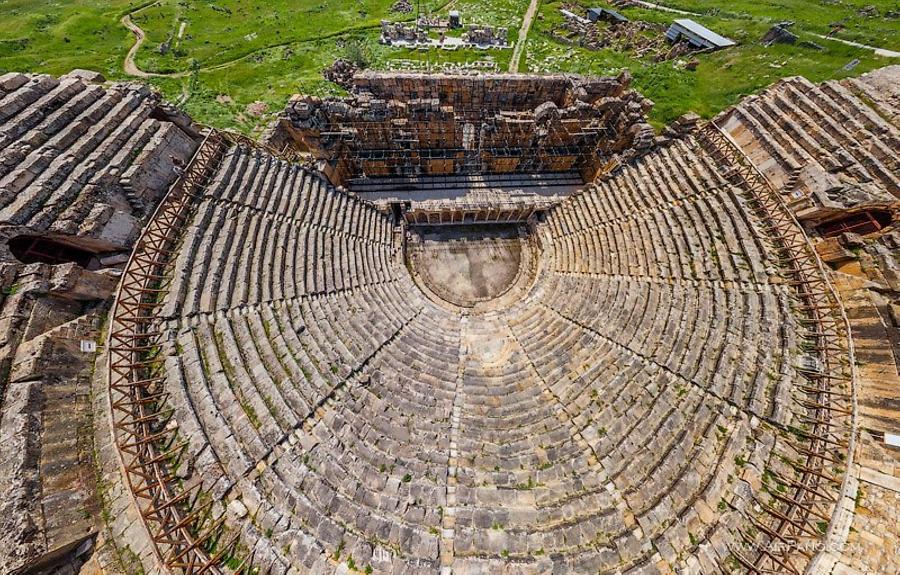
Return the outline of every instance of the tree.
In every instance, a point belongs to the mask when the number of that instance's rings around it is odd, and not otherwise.
[[[363,39],[357,38],[351,38],[346,41],[344,45],[344,58],[360,69],[366,69],[372,64],[372,55],[370,49]]]

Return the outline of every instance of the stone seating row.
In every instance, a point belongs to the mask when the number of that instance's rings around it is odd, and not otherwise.
[[[228,427],[235,430],[248,460],[259,459],[310,414],[347,374],[359,366],[350,363],[355,358],[343,357],[336,351],[337,336],[333,330],[316,324],[322,320],[316,314],[342,319],[343,325],[356,325],[358,330],[356,345],[380,346],[402,326],[400,313],[411,315],[411,310],[383,309],[376,307],[393,301],[383,293],[387,287],[379,286],[347,294],[333,295],[334,303],[323,296],[315,303],[307,301],[284,303],[277,308],[269,306],[209,322],[202,321],[180,333],[177,339],[184,370],[191,370],[191,377],[186,380],[189,390],[208,391],[215,406],[231,416]],[[352,313],[350,309],[362,310],[369,306],[373,311]],[[362,355],[354,360],[360,361],[366,357]],[[378,288],[382,293],[369,293]]]
[[[90,391],[94,355],[83,351],[82,343],[97,337],[99,319],[94,307],[84,301],[91,297],[100,300],[108,295],[95,275],[94,293],[78,283],[81,269],[73,264],[54,266],[44,263],[22,264],[0,260],[0,511],[3,527],[0,537],[0,563],[6,572],[32,572],[34,568],[59,554],[59,550],[78,545],[93,528],[94,519],[91,514],[98,506],[94,483],[96,470],[91,457]]]
[[[660,503],[664,495],[673,493],[686,476],[724,477],[718,466],[728,467],[728,462],[717,461],[715,466],[706,461],[701,470],[696,467],[697,458],[672,456],[676,449],[690,447],[698,453],[721,453],[727,436],[724,427],[714,439],[710,419],[723,420],[724,402],[708,395],[677,376],[661,370],[650,362],[643,362],[631,352],[617,346],[607,346],[608,350],[594,368],[586,367],[585,373],[569,377],[573,384],[556,386],[561,402],[573,409],[573,421],[588,426],[583,434],[593,438],[593,454],[602,463],[606,480],[614,481],[642,525],[651,522],[651,509]],[[576,328],[555,323],[546,310],[533,310],[534,317],[513,329],[534,329],[538,336],[519,335],[526,349],[553,357],[564,355],[564,351],[547,346],[545,332]],[[579,344],[569,351],[571,359],[563,363],[572,371],[571,365],[583,365],[591,353]],[[693,497],[681,497],[682,512],[694,504]],[[652,520],[660,529],[667,520],[656,511]],[[718,493],[706,503],[718,503]],[[546,377],[552,377],[552,367],[548,367]],[[667,498],[670,507],[673,495]]]
[[[395,278],[398,264],[394,260],[389,227],[383,215],[344,194],[325,190],[323,182],[301,168],[240,148],[231,151],[211,183],[187,230],[173,270],[168,299],[163,310],[164,317],[189,316],[263,302],[290,299],[313,293],[326,293],[386,282]],[[300,204],[329,210],[314,217],[293,217],[301,209]],[[294,183],[275,193],[266,179],[293,178]],[[260,173],[273,170],[281,174],[277,177]],[[255,196],[267,194],[269,199],[261,200]]]
[[[635,181],[631,166],[593,191],[577,196],[549,214],[550,246],[543,258],[549,260],[530,299],[505,318],[539,377],[567,411],[582,437],[589,438],[594,465],[570,457],[561,467],[585,484],[584,497],[594,497],[588,477],[612,487],[612,517],[617,517],[615,502],[623,502],[641,528],[641,541],[652,539],[667,558],[694,549],[697,541],[721,540],[723,530],[717,523],[729,485],[749,452],[765,458],[765,449],[746,443],[749,414],[788,424],[793,369],[786,363],[793,353],[796,338],[785,286],[770,281],[762,256],[768,248],[742,200],[728,186],[681,197],[670,196],[671,209],[661,202],[622,203],[627,194],[614,195],[623,181]],[[498,468],[494,474],[460,469],[459,478],[478,477],[472,488],[463,486],[454,547],[456,554],[486,560],[497,555],[533,557],[536,550],[552,549],[565,564],[627,570],[647,560],[629,530],[614,521],[598,531],[568,532],[560,541],[553,529],[534,523],[532,512],[544,489],[558,497],[567,490],[551,471],[560,463],[547,460],[544,468],[531,473],[524,462],[517,471]],[[722,258],[699,274],[651,273],[664,265],[654,253],[654,234],[641,234],[649,227],[617,228],[592,242],[572,239],[637,212],[651,213],[697,204],[700,198],[703,208],[653,227],[662,242],[675,231],[694,235],[681,254],[731,252],[756,262],[751,273],[721,273]],[[532,374],[518,376],[521,388],[503,388],[509,371],[524,371],[512,357],[491,381],[505,399],[499,421],[520,407],[540,423],[531,432],[547,422],[540,409],[516,401],[524,389],[539,385]],[[537,513],[582,525],[577,511],[551,505]],[[490,491],[509,487],[522,474],[533,476],[533,485],[518,484],[528,495],[506,493],[500,499]],[[665,179],[657,173],[636,198],[658,198]],[[626,254],[604,269],[590,268],[610,250]],[[485,529],[506,519],[510,527],[500,536]],[[535,434],[535,443],[553,436]],[[747,413],[736,422],[733,413]],[[509,458],[497,457],[511,468]]]
[[[576,506],[552,505],[567,489],[552,471],[557,465],[583,482],[586,497],[598,496],[588,488],[591,476],[612,484],[641,527],[641,540],[654,539],[670,557],[716,535],[721,501],[746,449],[746,419],[737,424],[727,415],[733,407],[785,422],[784,406],[789,403],[791,368],[783,364],[794,346],[790,313],[784,288],[768,284],[764,268],[740,283],[718,277],[674,280],[620,271],[597,274],[576,269],[570,262],[593,261],[597,255],[571,256],[579,244],[558,240],[596,223],[582,203],[580,215],[561,225],[548,259],[559,266],[539,278],[539,297],[517,307],[517,315],[506,320],[538,374],[531,373],[515,354],[506,357],[502,368],[483,369],[481,361],[470,362],[476,373],[466,378],[464,405],[475,412],[461,417],[474,429],[463,428],[461,448],[454,552],[458,558],[534,557],[536,552],[563,553],[554,557],[570,565],[637,566],[648,557],[634,545],[634,535],[614,520],[600,529],[582,513],[578,494],[567,496]],[[533,401],[542,382],[571,412],[572,420],[591,441],[595,464],[579,462],[560,446],[571,440],[572,434],[560,434],[557,445],[544,407]],[[728,195],[743,228],[735,235],[733,219],[722,226],[758,254],[766,247],[735,195]],[[528,449],[517,434],[519,429],[543,450],[542,440],[566,458],[564,463],[545,459],[543,469],[528,470],[531,461],[515,458]],[[704,233],[692,247],[713,253],[726,241],[721,233]],[[551,520],[542,525],[534,516],[585,527],[580,531],[555,530]],[[713,195],[703,217],[722,209]],[[496,404],[477,399],[479,393],[504,398]],[[530,414],[529,423],[516,422],[516,412]],[[596,245],[616,245],[609,235]],[[536,500],[552,504],[535,512]],[[566,205],[550,215],[549,222],[565,211]],[[533,483],[511,483],[527,476]],[[506,449],[491,452],[497,442]],[[595,422],[611,422],[600,429]]]
[[[785,83],[790,90],[790,94],[807,98],[799,100],[804,104],[813,103],[818,105],[800,108],[812,114],[814,119],[825,126],[831,136],[839,141],[847,132],[858,145],[854,145],[853,141],[844,145],[849,153],[858,159],[864,166],[868,164],[866,152],[896,174],[897,162],[896,154],[892,153],[900,144],[900,134],[895,126],[874,107],[885,102],[866,101],[865,83],[857,79],[849,79],[849,88],[847,82],[829,81],[816,85],[801,77],[788,79]]]
[[[549,220],[553,238],[549,251],[553,269],[573,272],[750,283],[765,283],[767,279],[767,250],[759,238],[758,223],[750,216],[744,199],[725,183],[714,189],[699,188],[697,193],[665,203],[644,205],[637,209],[622,206],[626,211],[607,219],[596,206],[609,206],[627,185],[636,169],[628,166],[620,174],[577,196],[554,210],[554,217]],[[665,178],[659,173],[647,180],[639,195],[656,201]],[[661,150],[642,157],[647,164],[665,152]]]
[[[377,382],[358,387],[352,386],[340,408],[329,407],[329,412],[320,418],[309,434],[305,434],[294,444],[302,446],[290,467],[291,456],[283,455],[276,459],[259,484],[262,490],[289,489],[290,497],[285,501],[299,501],[303,495],[308,498],[304,505],[290,509],[278,509],[280,498],[266,497],[266,505],[273,505],[272,513],[281,518],[273,522],[277,533],[279,525],[295,524],[299,507],[306,509],[307,517],[321,517],[315,525],[330,525],[327,532],[309,532],[304,540],[320,545],[325,541],[334,541],[332,545],[325,545],[332,554],[342,540],[346,549],[374,549],[381,543],[395,541],[390,535],[398,533],[397,548],[390,553],[394,560],[411,555],[419,560],[434,560],[438,542],[433,532],[438,517],[435,510],[442,505],[441,476],[437,474],[440,467],[416,467],[404,459],[401,467],[411,478],[405,482],[405,475],[399,479],[399,484],[409,483],[412,490],[421,476],[424,483],[431,484],[431,489],[416,491],[416,500],[420,500],[428,507],[422,513],[409,511],[408,505],[398,517],[398,503],[383,495],[382,473],[379,461],[404,452],[399,445],[388,440],[383,427],[379,427],[376,436],[370,423],[379,421],[375,414],[381,414],[391,420],[397,420],[400,413],[380,406],[373,413],[368,405],[369,393],[392,381],[400,385],[378,395],[379,399],[388,398],[397,405],[400,393],[410,398],[414,397],[417,377],[423,368],[439,374],[432,364],[436,356],[427,349],[420,357],[422,367],[409,360],[407,355],[400,355],[401,361],[389,365],[386,357],[372,364],[382,375]],[[576,513],[578,498],[570,498],[531,512],[524,510],[508,513],[507,518],[518,522],[503,531],[501,550],[495,540],[487,541],[476,521],[483,523],[488,516],[499,522],[497,504],[507,499],[497,499],[497,489],[484,486],[475,488],[457,487],[461,504],[455,511],[460,519],[458,553],[462,556],[478,557],[538,549],[559,550],[569,554],[581,554],[595,545],[591,538],[575,539],[575,533],[585,532],[588,524],[594,525],[595,533],[628,538],[627,531],[614,521],[610,512],[590,519]],[[423,318],[421,336],[415,340],[416,346],[398,339],[397,350],[417,349],[431,338],[436,350],[453,348],[452,336],[446,338],[447,321],[427,320]],[[327,512],[315,511],[317,503],[314,497],[323,497],[320,493],[327,486],[337,492],[341,502]],[[433,427],[437,432],[448,417],[451,398],[448,388]],[[417,435],[407,440],[413,445],[447,445],[437,435]],[[455,357],[447,356],[440,380],[446,381],[454,370]],[[230,428],[235,436],[246,436],[254,425],[232,424]],[[407,407],[405,397],[403,403],[408,418],[411,412],[417,417],[430,412],[415,405]],[[599,481],[594,479],[595,489],[588,499],[608,500],[608,495],[599,489]],[[409,380],[385,376],[405,367],[411,368]],[[524,494],[542,489],[519,486],[518,490],[503,490],[508,493],[519,491]],[[422,388],[421,401],[429,398],[430,385],[419,383]],[[418,524],[410,520],[414,517],[431,517],[430,523]],[[274,416],[263,428],[277,429],[278,423]],[[561,451],[558,456],[566,460],[578,455]],[[473,386],[478,385],[478,379],[491,379],[481,372],[473,381]],[[365,471],[357,471],[347,466],[350,460]],[[528,520],[547,513],[548,521]],[[377,486],[364,496],[363,485]],[[272,476],[276,469],[285,471],[276,472],[283,481],[277,482]],[[252,467],[253,459],[247,456],[247,468]],[[401,430],[393,433],[394,438],[405,435]],[[380,532],[389,537],[371,537]],[[265,452],[258,446],[257,451],[265,458]],[[227,389],[229,384],[222,382],[219,387]],[[282,519],[288,515],[292,516],[290,522]],[[215,431],[219,426],[210,426],[208,430]],[[386,551],[382,550],[379,555],[384,559]],[[544,343],[534,343],[542,350]],[[418,447],[413,451],[428,452]],[[436,338],[435,333],[443,333],[442,337]],[[471,422],[477,421],[473,413]],[[233,471],[234,478],[241,477]],[[460,470],[461,477],[467,472]],[[422,525],[431,525],[426,530]],[[473,505],[480,501],[481,506]]]
[[[565,216],[548,219],[553,237],[573,233],[644,212],[658,210],[664,205],[673,203],[701,193],[713,193],[728,187],[726,182],[711,164],[709,158],[700,150],[694,138],[675,142],[671,147],[658,149],[642,156],[609,179],[601,179],[566,203],[558,208]]]
[[[514,337],[508,339],[503,363],[489,364],[478,357],[478,349],[489,339],[502,332],[502,320],[472,329],[473,355],[465,363],[460,431],[456,518],[454,550],[458,556],[516,556],[541,550],[549,554],[574,552],[581,545],[592,546],[597,535],[621,530],[614,515],[614,505],[602,485],[603,470],[575,440],[572,426],[557,416],[554,402],[545,392],[545,385]]]
[[[339,192],[330,187],[321,176],[296,164],[291,164],[273,157],[260,150],[251,150],[242,146],[237,146],[229,151],[217,177],[224,185],[209,191],[211,195],[222,201],[237,204],[273,217],[319,227],[368,242],[392,245],[392,232],[388,218],[354,196]]]
[[[724,436],[695,445],[696,438],[711,434],[713,418],[720,418],[722,414],[700,407],[701,392],[694,390],[689,398],[674,400],[681,395],[671,385],[659,384],[654,388],[667,399],[651,398],[645,403],[656,411],[643,413],[635,407],[631,432],[594,447],[603,461],[588,462],[585,454],[554,449],[552,435],[526,429],[533,434],[532,450],[542,452],[543,464],[529,469],[490,469],[491,457],[483,455],[476,442],[478,421],[484,418],[489,429],[492,418],[483,401],[476,402],[477,412],[462,417],[472,421],[472,429],[464,426],[460,435],[471,440],[460,445],[460,461],[456,531],[453,551],[463,557],[533,556],[537,552],[555,553],[560,560],[573,561],[607,544],[608,559],[618,564],[641,560],[641,551],[625,552],[631,532],[616,517],[616,509],[605,486],[610,480],[622,483],[621,489],[640,512],[637,520],[660,533],[675,517],[661,518],[657,505],[673,507],[673,499],[688,510],[699,495],[696,478],[718,476],[717,490],[704,493],[714,504],[719,502],[724,475],[717,476],[717,460],[706,458],[702,469],[690,468],[677,456],[689,447],[695,453],[707,453],[707,442],[716,446],[715,455],[723,454]],[[645,393],[641,377],[618,375],[609,370],[628,361],[627,355],[619,350],[617,358],[608,356],[612,346],[590,345],[589,338],[567,335],[579,331],[553,321],[547,312],[535,312],[532,324],[514,322],[510,324],[537,366],[549,365],[548,358],[566,358],[555,362],[569,367],[582,364],[597,352],[599,365],[588,373],[568,380],[551,369],[539,369],[546,380],[551,381],[563,404],[573,410],[572,419],[579,427],[586,422],[578,410],[594,400],[582,383],[596,375],[593,389],[611,394],[609,381],[629,383],[635,394]],[[594,412],[587,420],[614,421],[633,411],[623,403],[621,412],[607,411],[605,419]],[[701,409],[705,416],[692,419],[676,410],[671,404]],[[503,412],[508,397],[514,410],[518,402],[501,387],[496,394],[505,401],[494,409]],[[661,453],[665,458],[655,464],[651,461],[629,464],[637,454],[656,457]],[[479,376],[487,390],[493,382],[503,385],[503,375],[496,381],[483,372]],[[671,485],[694,484],[694,491],[680,486],[678,494],[665,498]],[[494,458],[509,468],[508,453],[501,453]],[[520,391],[538,384],[520,378]],[[638,427],[651,418],[661,422],[655,427]],[[540,410],[519,405],[541,421]],[[637,505],[637,501],[650,502],[645,510]],[[623,477],[634,473],[633,484]],[[514,442],[516,427],[514,423],[510,439]],[[514,477],[521,481],[516,485],[509,484]],[[643,477],[655,478],[642,485]],[[468,457],[474,449],[479,457]],[[561,440],[571,440],[572,432]],[[465,385],[465,394],[473,390]]]
[[[182,317],[167,363],[176,421],[190,442],[188,458],[207,489],[228,499],[238,498],[255,519],[238,521],[245,545],[258,550],[274,573],[291,565],[331,572],[347,558],[385,572],[435,573],[450,551],[455,566],[490,571],[512,561],[532,569],[642,571],[657,551],[673,564],[723,537],[723,500],[732,498],[743,460],[765,458],[767,446],[748,441],[750,416],[788,423],[793,328],[784,285],[770,283],[768,248],[744,202],[691,140],[645,159],[548,213],[548,235],[535,288],[508,308],[471,315],[437,306],[419,293],[388,238],[377,242],[378,227],[355,227],[354,203],[312,191],[319,181],[251,151],[232,149],[200,204],[177,257],[166,317]],[[326,255],[325,266],[349,271],[319,273],[313,260],[274,254],[306,245],[305,252],[359,253],[358,265]],[[324,224],[300,204],[348,215]],[[187,298],[198,290],[215,296]],[[230,278],[249,278],[255,287]]]
[[[803,78],[795,77],[780,81],[756,97],[749,98],[734,108],[734,114],[756,141],[756,147],[742,141],[742,145],[748,149],[759,148],[755,161],[778,186],[797,186],[792,174],[808,170],[810,166],[818,166],[832,177],[824,176],[832,188],[848,184],[870,184],[886,192],[888,198],[900,196],[900,179],[897,175],[898,163],[895,151],[900,143],[900,131],[840,82],[834,81],[816,85]],[[736,127],[730,126],[729,131],[736,133]]]
[[[370,370],[381,374],[366,385],[349,389],[340,405],[321,417],[297,445],[304,445],[303,464],[308,476],[302,489],[334,489],[353,509],[366,504],[366,517],[377,510],[386,516],[385,524],[429,522],[436,525],[443,492],[439,480],[446,477],[446,455],[439,457],[430,446],[447,445],[445,426],[449,412],[449,399],[436,402],[434,389],[420,379],[428,373],[439,374],[435,363],[452,338],[452,327],[445,322],[438,326],[424,317],[413,321],[383,353],[371,349],[371,338],[410,306],[395,284],[385,284],[348,293],[313,296],[300,301],[261,306],[261,312],[242,313],[210,323],[202,322],[178,336],[178,360],[170,359],[171,386],[185,389],[175,413],[192,435],[207,438],[191,448],[198,463],[206,451],[214,452],[220,472],[207,475],[208,489],[232,485],[281,444],[292,443],[312,409],[355,367],[335,363],[352,355],[359,359],[374,356]],[[406,495],[401,503],[380,495],[386,482],[399,484]],[[457,357],[445,356],[446,372],[456,372]],[[420,525],[418,538],[434,541],[432,534]],[[423,419],[431,412],[437,422],[427,431]],[[332,389],[313,390],[314,382],[331,382]],[[406,507],[428,505],[428,511],[417,512]],[[320,508],[315,514],[325,516],[331,513]],[[292,368],[292,359],[303,365]],[[349,485],[350,477],[360,485]],[[217,466],[205,460],[205,467]],[[395,295],[383,293],[394,288]]]
[[[557,232],[549,248],[550,270],[542,284],[548,295],[544,300],[575,320],[614,336],[621,345],[640,352],[688,379],[710,382],[718,394],[762,416],[776,416],[778,400],[785,392],[770,382],[782,382],[781,357],[786,357],[793,341],[785,288],[769,284],[765,241],[761,239],[758,226],[739,196],[730,189],[707,195],[699,194],[678,200],[668,209],[645,209],[649,220],[633,222],[633,227],[606,229],[607,221],[594,228],[584,224],[603,219],[603,212],[584,207],[590,203],[608,206],[614,194],[602,195],[589,191],[554,210],[548,223]],[[626,166],[618,175],[604,182],[610,191],[631,178],[635,166]],[[665,178],[659,175],[644,188],[644,196],[657,197],[655,189],[665,187]],[[698,151],[692,165],[709,164]],[[766,349],[768,353],[737,352],[748,349]],[[585,231],[595,229],[604,233],[593,237]],[[683,217],[659,217],[668,211]],[[662,152],[658,150],[644,157],[647,161]],[[677,275],[668,270],[677,269],[680,257],[681,273]],[[779,340],[780,346],[759,345]],[[554,225],[555,218],[570,223]],[[784,323],[768,321],[780,317]],[[776,325],[787,326],[779,333]],[[734,363],[741,356],[741,365]]]
[[[598,278],[559,275],[547,282],[545,303],[565,316],[608,337],[629,350],[639,351],[643,356],[690,381],[701,382],[717,395],[762,417],[771,417],[784,422],[785,415],[783,402],[791,381],[784,376],[790,371],[785,364],[797,341],[787,294],[781,289],[727,290],[715,285],[693,286],[689,291],[683,286],[636,281],[630,278]],[[584,302],[602,302],[599,308],[591,308]]]
[[[175,124],[152,117],[160,101],[148,88],[135,85],[117,85],[104,89],[73,76],[54,77],[6,74],[0,82],[6,89],[0,93],[0,220],[29,227],[33,230],[99,238],[107,244],[124,245],[140,230],[139,222],[174,179],[171,156],[185,161],[196,146],[195,142]]]
[[[710,202],[708,198],[699,197],[671,208],[557,238],[551,250],[554,269],[582,273],[595,273],[690,280],[758,283],[766,281],[768,260],[762,256],[759,247],[753,240],[746,222],[735,218],[740,202]]]

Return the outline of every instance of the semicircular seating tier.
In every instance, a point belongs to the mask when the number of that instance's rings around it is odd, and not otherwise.
[[[530,236],[537,266],[532,286],[514,303],[481,313],[436,303],[419,290],[403,262],[401,239],[386,216],[304,169],[238,145],[228,151],[185,228],[163,312],[170,334],[166,363],[167,389],[179,435],[189,441],[187,464],[178,474],[223,502],[229,526],[263,572],[330,572],[352,566],[375,573],[713,573],[733,559],[732,544],[773,476],[790,477],[791,468],[774,453],[778,435],[792,423],[791,398],[799,378],[794,367],[798,324],[763,228],[740,190],[726,180],[693,136],[649,154],[551,210]]]

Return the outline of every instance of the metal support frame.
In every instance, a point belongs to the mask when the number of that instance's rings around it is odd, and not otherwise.
[[[750,205],[764,226],[796,303],[804,351],[816,359],[821,369],[797,369],[806,382],[797,386],[792,410],[800,427],[790,429],[786,435],[795,435],[794,439],[777,438],[774,449],[784,449],[782,454],[794,470],[795,477],[778,479],[785,491],[774,490],[766,500],[753,496],[763,512],[760,519],[743,512],[756,532],[739,531],[748,552],[731,547],[734,557],[746,569],[753,574],[786,573],[801,575],[839,536],[836,518],[841,512],[841,498],[847,491],[856,438],[856,401],[854,351],[849,324],[838,296],[817,253],[802,228],[772,185],[744,154],[736,143],[715,122],[708,122],[700,132],[700,143],[723,170],[725,178],[745,192]],[[836,449],[846,454],[845,461],[833,456]]]
[[[184,490],[177,484],[173,469],[185,444],[177,443],[173,432],[166,427],[169,413],[165,403],[163,359],[160,354],[165,330],[160,327],[155,313],[167,290],[166,268],[195,203],[220,164],[230,139],[211,129],[179,178],[156,209],[136,244],[123,274],[112,311],[108,342],[108,363],[109,407],[115,442],[128,487],[152,542],[155,556],[166,569],[187,574],[220,574],[217,564],[233,545],[234,539],[224,545],[219,541],[223,518],[212,519],[210,504],[198,505],[195,490]],[[215,546],[217,550],[211,557],[207,550]]]
[[[873,214],[873,212],[882,211],[888,214],[888,221],[890,222],[890,214],[889,210],[867,210],[869,209],[847,214],[841,217],[831,219],[816,226],[820,233],[825,237],[835,237],[847,232],[851,232],[865,235],[877,232],[882,230],[884,226]]]
[[[395,118],[393,123],[387,120],[371,120],[358,118],[330,120],[318,130],[319,147],[325,158],[345,165],[353,177],[372,177],[437,173],[507,173],[562,172],[581,169],[605,159],[606,146],[616,133],[606,118],[570,118],[550,127],[540,125],[529,111],[504,112],[481,109],[455,109],[449,113],[444,110],[419,110],[411,112],[408,118]],[[435,168],[433,162],[452,162],[451,166]],[[467,136],[467,126],[473,131]]]
[[[60,241],[52,236],[23,234],[11,238],[9,244],[10,249],[16,259],[25,263],[42,262],[50,263],[54,265],[71,262],[76,262],[86,268],[89,261],[97,252],[74,245],[70,242]]]
[[[252,139],[242,134],[228,130],[216,130],[215,135],[225,142],[235,145],[260,150],[274,157],[287,162],[299,163],[303,163],[304,159],[292,146],[286,145],[281,151],[275,148]]]

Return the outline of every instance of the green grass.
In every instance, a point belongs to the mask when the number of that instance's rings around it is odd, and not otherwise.
[[[215,3],[166,1],[141,11],[132,19],[147,33],[147,40],[139,52],[136,60],[140,68],[149,72],[173,72],[190,70],[190,59],[198,60],[204,68],[226,64],[242,58],[254,57],[264,51],[281,46],[289,46],[314,39],[321,39],[355,30],[377,29],[382,18],[387,17],[392,0],[365,0],[348,2],[344,0],[295,1],[289,0],[258,2],[235,0],[220,0]],[[170,40],[172,48],[164,55],[160,53],[159,46]],[[182,21],[186,24],[183,35],[179,40],[178,35]]]
[[[119,0],[76,0],[64,2],[53,0],[2,0],[0,4],[0,72],[12,70],[61,74],[78,67],[94,69],[114,77],[122,77],[121,62],[133,41],[133,36],[117,22],[122,14],[141,4],[137,1],[128,2]]]
[[[343,93],[322,77],[322,69],[344,53],[343,43],[350,38],[363,43],[371,54],[373,68],[391,68],[399,60],[410,60],[424,68],[491,58],[501,71],[507,69],[512,50],[413,51],[382,46],[377,43],[381,18],[411,20],[414,16],[389,13],[393,0],[166,0],[155,2],[145,0],[0,0],[0,72],[21,71],[61,74],[78,67],[97,70],[111,80],[128,80],[121,65],[135,38],[119,21],[128,12],[148,36],[136,57],[137,66],[148,72],[185,74],[180,78],[153,78],[148,81],[201,122],[258,135],[294,93],[303,92],[323,96]],[[650,119],[658,127],[690,109],[708,117],[783,76],[803,75],[814,81],[845,76],[842,67],[855,57],[861,60],[852,75],[894,62],[863,50],[810,36],[829,32],[829,23],[842,19],[846,27],[840,37],[900,51],[900,20],[883,16],[896,7],[896,0],[849,0],[817,2],[794,0],[716,0],[660,0],[665,4],[705,14],[695,19],[741,43],[737,48],[699,56],[700,64],[695,72],[684,71],[671,62],[657,63],[608,50],[593,52],[563,44],[548,36],[552,25],[560,23],[560,1],[544,1],[532,26],[522,63],[523,71],[613,74],[624,68],[631,69],[636,87],[657,103]],[[456,0],[454,7],[462,12],[463,21],[508,27],[510,40],[514,44],[529,0]],[[797,46],[763,47],[757,42],[773,22],[788,17],[798,22],[793,31],[826,47],[823,52]],[[623,10],[628,17],[668,24],[676,15],[634,8]],[[863,17],[858,8],[874,4],[880,17]],[[252,115],[248,106],[257,102],[265,104],[263,114]],[[447,5],[447,0],[429,0],[426,5],[433,10]]]
[[[246,20],[237,18],[237,8],[229,15],[205,6],[187,14],[180,8],[168,3],[141,11],[133,20],[147,32],[147,39],[136,59],[141,70],[158,72],[182,72],[191,70],[191,59],[200,62],[200,68],[192,78],[150,80],[170,99],[175,100],[188,93],[183,106],[188,113],[206,123],[218,127],[234,127],[249,133],[259,133],[294,93],[305,93],[323,96],[342,94],[343,90],[322,78],[322,69],[344,53],[343,44],[350,39],[362,42],[372,55],[374,68],[387,69],[391,60],[412,60],[426,67],[445,62],[459,63],[492,58],[502,70],[507,68],[511,50],[416,51],[379,45],[380,19],[389,17],[388,10],[393,0],[366,1],[354,4],[352,10],[341,7],[352,3],[329,0],[310,9],[311,2],[274,2],[285,9],[265,12],[243,8],[240,13]],[[520,2],[497,1],[497,19],[487,7],[481,10],[486,21],[510,24],[509,15],[517,15],[514,6],[525,4]],[[172,42],[172,48],[165,56],[159,55],[159,44],[177,35],[182,20],[188,21],[183,42]],[[219,26],[223,34],[212,37],[191,35],[191,22],[202,20],[204,28]],[[267,105],[268,113],[255,118],[247,113],[247,105],[260,101]],[[367,17],[353,17],[359,12]],[[321,25],[327,19],[328,27]]]
[[[797,45],[774,45],[767,48],[758,42],[774,21],[782,19],[773,2],[743,3],[727,3],[729,13],[693,18],[708,27],[738,42],[738,47],[682,58],[686,60],[696,57],[700,63],[696,71],[687,71],[676,61],[655,63],[648,55],[641,59],[611,50],[592,51],[558,42],[549,34],[553,27],[563,21],[559,11],[563,1],[544,1],[540,7],[541,20],[536,20],[531,30],[524,61],[528,71],[542,73],[557,71],[585,74],[615,74],[627,67],[634,77],[633,86],[656,103],[649,119],[658,128],[688,111],[694,111],[707,118],[783,77],[802,75],[814,82],[853,75],[896,62],[896,59],[877,57],[871,51],[808,36],[806,25],[801,22],[806,13],[798,7],[791,15],[797,22],[793,30],[804,40],[811,40],[821,45],[823,50]],[[630,8],[621,11],[631,19],[667,24],[678,15],[647,9]],[[808,5],[811,16],[822,20],[818,3],[787,1],[792,5]],[[754,14],[734,12],[744,3],[756,7]],[[861,62],[849,73],[843,67],[854,58]],[[896,39],[900,24],[895,20],[891,24]],[[686,1],[678,7],[688,9],[690,2]],[[692,2],[708,6],[711,2]],[[769,14],[764,20],[759,13]]]
[[[900,5],[894,0],[827,0],[821,1],[799,0],[731,0],[727,2],[711,2],[707,0],[657,0],[655,3],[692,12],[730,19],[755,19],[770,24],[785,20],[795,20],[795,31],[828,34],[831,29],[830,23],[843,22],[844,28],[837,37],[895,51],[900,51],[900,20],[897,15],[887,17],[891,12],[900,14]],[[877,11],[876,15],[864,16],[859,10],[873,5]]]

